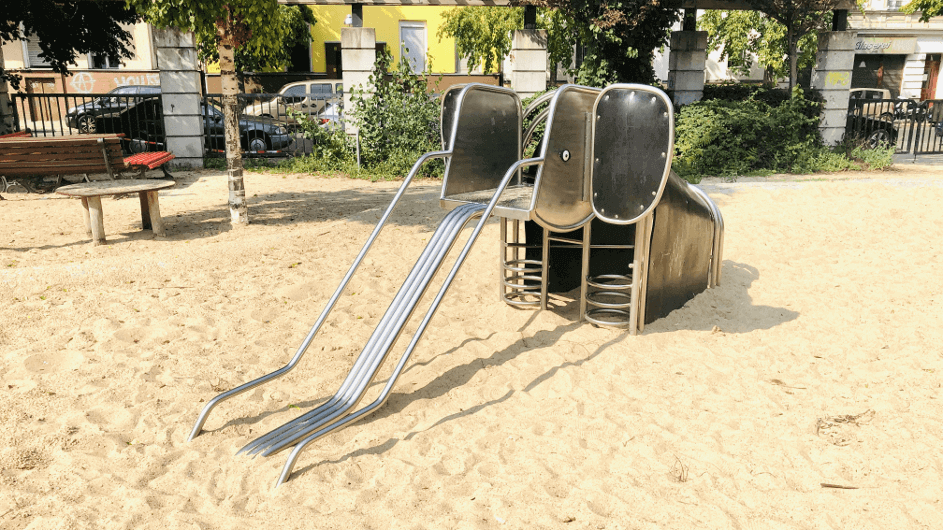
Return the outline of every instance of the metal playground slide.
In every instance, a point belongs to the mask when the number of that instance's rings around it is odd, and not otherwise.
[[[280,377],[297,366],[423,163],[439,157],[447,162],[439,204],[448,211],[336,393],[326,402],[247,444],[239,453],[268,456],[293,447],[275,486],[287,481],[301,452],[312,442],[369,414],[382,406],[488,219],[493,215],[501,219],[500,298],[513,306],[547,308],[548,294],[580,287],[580,318],[598,325],[626,327],[633,334],[707,288],[719,284],[724,225],[718,209],[706,194],[675,176],[669,169],[673,147],[673,110],[666,95],[654,88],[640,85],[615,85],[602,89],[566,84],[525,110],[513,90],[486,85],[474,84],[453,87],[442,97],[442,150],[420,156],[296,354],[286,366],[215,397],[203,408],[188,438],[198,437],[211,411],[221,402]],[[381,392],[369,405],[357,408],[465,226],[479,219]],[[532,113],[546,128],[534,158],[522,159],[523,146],[534,130],[522,131],[525,114]],[[550,263],[572,261],[570,277],[549,278]],[[521,225],[528,227],[539,237],[522,237]],[[540,104],[549,105],[541,113],[535,112]]]

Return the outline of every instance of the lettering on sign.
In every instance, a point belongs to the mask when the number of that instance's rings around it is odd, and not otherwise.
[[[889,38],[861,37],[855,43],[855,52],[865,54],[911,54],[915,52],[916,46],[916,38]]]

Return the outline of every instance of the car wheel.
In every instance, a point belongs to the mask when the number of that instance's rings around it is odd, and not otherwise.
[[[80,133],[88,134],[95,133],[97,129],[94,117],[89,115],[84,115],[77,118],[77,123],[78,129]]]
[[[891,138],[889,132],[884,129],[876,129],[868,136],[867,141],[868,146],[871,148],[885,147],[891,145]]]
[[[259,116],[269,118],[274,118],[274,116],[272,114],[268,113],[264,113]]]
[[[264,151],[268,150],[266,139],[262,136],[256,136],[249,139],[247,147],[250,152]]]

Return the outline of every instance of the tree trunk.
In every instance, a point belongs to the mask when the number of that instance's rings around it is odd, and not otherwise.
[[[13,122],[13,109],[9,93],[8,84],[4,79],[0,79],[0,135],[13,132],[14,123]],[[0,70],[4,69],[4,59],[2,49],[0,49]]]
[[[797,82],[798,42],[798,38],[796,38],[791,28],[787,30],[789,65],[789,89],[790,97],[792,97],[793,89]]]
[[[220,76],[221,80],[224,127],[231,222],[233,226],[245,225],[249,223],[243,176],[243,167],[238,116],[238,81],[235,70],[233,38],[227,28],[222,31],[219,50]]]

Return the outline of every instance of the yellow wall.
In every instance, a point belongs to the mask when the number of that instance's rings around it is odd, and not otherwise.
[[[432,73],[455,73],[455,46],[453,38],[443,38],[440,43],[437,34],[444,21],[441,14],[452,7],[410,6],[389,7],[385,6],[363,6],[363,26],[375,28],[378,42],[385,42],[398,64],[400,56],[399,21],[426,21],[427,61],[432,57]],[[312,28],[312,72],[326,72],[326,66],[324,42],[340,42],[340,30],[347,15],[351,13],[350,5],[311,5],[311,9],[317,22]]]

